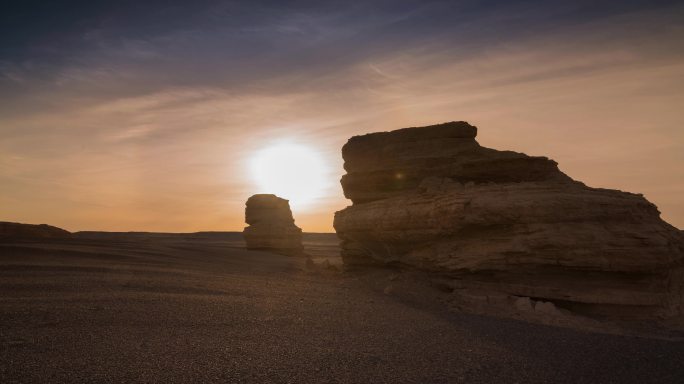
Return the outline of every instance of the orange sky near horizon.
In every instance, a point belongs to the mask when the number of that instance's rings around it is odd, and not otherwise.
[[[244,202],[258,191],[248,165],[258,151],[282,140],[305,145],[318,153],[327,165],[325,190],[319,198],[294,212],[296,223],[307,232],[331,232],[334,212],[351,204],[343,196],[339,180],[343,173],[340,147],[353,135],[464,119],[478,128],[478,142],[483,146],[553,158],[564,173],[590,186],[642,193],[661,210],[664,219],[678,228],[684,228],[684,74],[684,28],[662,22],[671,18],[667,13],[624,14],[498,44],[464,54],[458,45],[424,43],[378,52],[328,70],[272,75],[237,86],[221,84],[166,84],[128,94],[109,91],[126,83],[126,71],[119,67],[63,67],[51,89],[31,83],[30,74],[11,80],[31,91],[10,100],[0,110],[0,221],[50,224],[70,230],[183,232],[206,231],[242,231],[244,225]],[[632,27],[646,23],[650,29],[637,30]]]

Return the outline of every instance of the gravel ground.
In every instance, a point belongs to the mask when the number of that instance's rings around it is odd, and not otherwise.
[[[410,301],[368,286],[362,277],[349,274],[305,271],[302,260],[261,252],[247,252],[237,243],[220,239],[119,238],[113,239],[79,239],[59,242],[0,244],[0,383],[47,382],[181,382],[364,383],[684,383],[684,342],[596,334],[485,317],[446,312],[418,295]]]

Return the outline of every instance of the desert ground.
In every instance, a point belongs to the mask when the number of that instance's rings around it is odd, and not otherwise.
[[[373,383],[684,383],[684,341],[673,339],[660,339],[592,333],[447,311],[429,290],[438,288],[403,285],[401,273],[385,274],[342,272],[336,270],[337,240],[335,234],[305,234],[305,247],[319,266],[306,265],[304,259],[245,249],[240,233],[203,233],[190,235],[79,233],[69,239],[2,242],[0,251],[0,383],[49,382],[243,382],[303,383],[308,382]]]

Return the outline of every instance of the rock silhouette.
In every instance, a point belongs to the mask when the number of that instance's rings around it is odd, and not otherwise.
[[[288,255],[303,255],[302,236],[302,230],[295,225],[288,201],[272,194],[255,194],[246,201],[245,220],[248,225],[243,232],[247,248],[265,250]]]
[[[555,162],[547,158],[481,147],[475,140],[477,128],[465,122],[452,122],[444,124],[376,133],[351,138],[342,150],[346,173],[341,180],[345,195],[354,204],[335,214],[334,226],[341,240],[342,256],[348,268],[373,264],[393,264],[426,271],[436,278],[443,279],[448,290],[453,292],[453,304],[460,308],[482,313],[507,313],[535,318],[551,318],[567,315],[598,319],[681,319],[684,281],[684,237],[680,231],[660,219],[657,207],[640,195],[614,190],[590,188],[562,173]]]
[[[41,224],[37,225],[33,224],[28,224],[9,222],[0,222],[0,239],[34,239],[57,238],[65,238],[71,236],[71,233],[63,229],[45,224]]]

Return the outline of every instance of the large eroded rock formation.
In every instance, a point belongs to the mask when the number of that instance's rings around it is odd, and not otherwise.
[[[505,308],[545,315],[571,313],[598,318],[677,318],[682,315],[684,237],[680,231],[660,219],[658,209],[641,195],[614,190],[590,188],[562,173],[555,162],[545,157],[533,157],[520,153],[483,148],[475,140],[477,128],[465,122],[452,122],[438,125],[369,134],[351,138],[342,150],[346,172],[341,181],[345,194],[354,204],[336,213],[334,225],[341,240],[343,261],[350,267],[379,263],[418,268],[446,280],[459,307],[480,312],[497,312]]]
[[[251,196],[246,202],[245,221],[249,226],[245,228],[243,233],[248,249],[255,249],[268,250],[278,253],[289,255],[299,255],[303,253],[302,238],[302,230],[295,225],[288,201],[272,194],[259,194]]]

